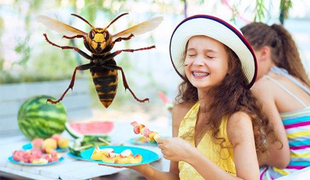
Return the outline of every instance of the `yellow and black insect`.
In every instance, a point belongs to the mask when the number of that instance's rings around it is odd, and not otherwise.
[[[129,13],[123,13],[114,19],[109,25],[104,28],[96,28],[81,16],[75,14],[71,14],[87,23],[92,28],[89,33],[86,33],[69,25],[46,16],[41,15],[37,17],[38,21],[52,30],[59,32],[64,34],[63,38],[70,39],[79,38],[83,38],[85,47],[91,52],[91,56],[76,47],[68,46],[61,46],[54,43],[49,40],[46,34],[43,34],[47,42],[52,45],[62,49],[72,49],[90,61],[90,63],[78,66],[75,69],[69,86],[58,100],[54,101],[48,98],[48,102],[55,104],[61,101],[64,97],[69,89],[72,89],[74,85],[76,72],[78,70],[90,70],[97,93],[102,104],[107,108],[112,102],[116,94],[118,82],[118,70],[121,70],[124,88],[129,90],[132,95],[137,101],[142,102],[148,101],[148,98],[142,99],[138,99],[128,85],[126,79],[123,69],[116,64],[114,57],[122,52],[131,52],[151,49],[156,47],[152,46],[136,49],[128,49],[118,50],[112,53],[111,52],[115,43],[124,40],[130,40],[133,36],[145,33],[154,29],[162,22],[163,18],[161,17],[156,17],[150,20],[146,21],[113,35],[110,34],[107,30],[111,24],[112,24],[121,17]]]

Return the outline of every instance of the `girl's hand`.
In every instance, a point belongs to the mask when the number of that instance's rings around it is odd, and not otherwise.
[[[196,150],[196,148],[194,147],[186,141],[180,138],[158,138],[157,140],[158,146],[161,150],[164,158],[173,161],[184,161],[188,162],[193,156],[193,154]]]

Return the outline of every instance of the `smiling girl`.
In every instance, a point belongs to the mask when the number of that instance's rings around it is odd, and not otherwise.
[[[256,61],[253,50],[238,29],[219,18],[207,15],[197,15],[185,19],[177,26],[172,35],[170,43],[170,55],[172,63],[177,72],[184,81],[180,84],[177,102],[172,111],[173,125],[173,138],[158,138],[157,141],[164,158],[171,160],[169,172],[162,172],[147,164],[130,167],[150,179],[180,179],[184,180],[217,179],[247,179],[252,180],[259,179],[259,160],[264,156],[270,145],[278,141],[268,121],[261,111],[261,107],[257,102],[250,90],[255,80],[257,71],[256,66]]]

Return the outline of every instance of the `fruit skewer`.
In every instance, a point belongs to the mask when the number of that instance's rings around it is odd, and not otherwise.
[[[150,139],[151,140],[155,140],[155,141],[160,137],[158,133],[153,131],[151,131],[146,127],[145,126],[145,125],[137,123],[138,122],[134,121],[130,124],[133,126],[133,130],[135,134],[140,134]]]

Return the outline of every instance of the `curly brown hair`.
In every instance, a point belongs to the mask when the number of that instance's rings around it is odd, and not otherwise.
[[[286,69],[290,74],[298,78],[310,87],[310,82],[301,60],[296,44],[292,36],[282,25],[274,24],[270,26],[266,24],[258,22],[253,22],[241,28],[241,30],[246,38],[254,49],[260,50],[263,46],[267,46],[271,48],[271,57],[276,66]]]
[[[208,92],[208,97],[214,97],[208,100],[212,103],[207,107],[202,107],[203,112],[207,112],[209,115],[207,120],[203,122],[202,126],[197,127],[197,132],[200,136],[208,130],[210,130],[214,139],[220,140],[220,144],[223,149],[224,137],[219,137],[219,127],[224,117],[229,117],[236,112],[241,111],[246,113],[251,117],[255,141],[256,150],[259,161],[268,151],[269,145],[279,140],[274,133],[272,126],[271,126],[267,117],[262,111],[262,106],[247,87],[248,83],[246,77],[243,72],[240,60],[234,52],[230,48],[226,47],[227,52],[229,57],[228,62],[229,71],[225,77],[221,84],[211,88]],[[198,101],[198,95],[197,88],[192,85],[185,76],[186,80],[179,85],[179,92],[176,98],[176,102],[181,103],[194,103]]]

